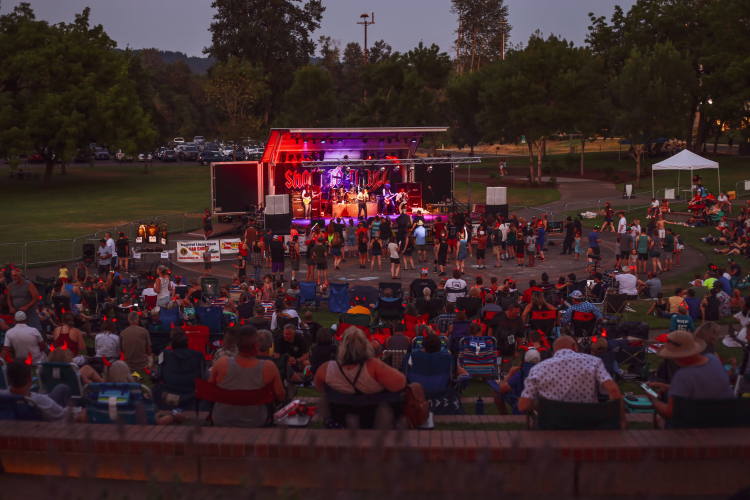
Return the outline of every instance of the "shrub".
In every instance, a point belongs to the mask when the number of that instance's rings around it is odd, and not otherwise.
[[[556,184],[557,182],[557,177],[550,177],[548,181],[549,182],[553,184]]]
[[[617,183],[621,182],[621,177],[619,175],[615,175],[612,177],[612,181],[615,183]]]
[[[499,174],[497,174],[499,173],[494,171],[490,173],[489,177],[492,179],[497,179]]]
[[[530,185],[531,185],[531,187],[535,188],[539,186],[539,183],[536,181],[532,181]]]
[[[518,187],[520,188],[524,188],[526,187],[526,183],[525,181],[522,181],[518,182]]]
[[[551,166],[543,166],[542,169],[542,173],[545,175],[549,175],[551,172]]]
[[[604,168],[605,179],[611,177],[614,173],[614,169],[612,166],[608,166]]]

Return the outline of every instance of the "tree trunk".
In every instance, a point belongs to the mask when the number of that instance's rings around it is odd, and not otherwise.
[[[718,129],[715,134],[713,148],[713,153],[715,156],[718,152],[718,147],[719,137],[723,128],[723,126],[724,122],[720,122]]]
[[[580,173],[581,176],[584,176],[584,158],[585,142],[585,138],[582,133],[581,152]]]
[[[61,161],[61,175],[67,175],[67,165],[66,161]]]
[[[477,30],[475,28],[474,33],[471,60],[470,73],[473,72],[474,54],[475,53],[476,41]]]
[[[460,73],[460,51],[461,29],[461,16],[459,16],[459,23],[458,30],[457,45],[456,49],[457,53],[457,67],[456,69],[457,73]]]
[[[637,167],[636,172],[636,184],[638,189],[641,189],[641,157],[643,148],[644,147],[640,145],[635,148],[636,154]]]
[[[687,150],[692,150],[692,134],[693,126],[697,109],[697,104],[694,102],[691,107],[689,116],[689,120],[686,137],[686,141],[685,145]]]
[[[698,120],[698,125],[696,133],[696,140],[693,146],[693,153],[700,154],[702,145],[705,141],[705,137],[707,129],[707,123],[705,117],[705,113],[699,111]]]
[[[144,174],[148,174],[148,161],[147,156],[144,156]]]
[[[530,180],[534,182],[534,168],[533,153],[533,149],[532,144],[530,140],[527,140],[527,144],[529,151],[529,161],[530,173],[531,177]]]
[[[49,160],[46,161],[46,165],[44,179],[43,188],[48,189],[52,187],[51,183],[53,170],[55,165],[54,157],[51,161]]]
[[[546,144],[547,138],[546,136],[542,138],[541,149],[542,147],[541,154],[543,159],[546,159]]]
[[[546,141],[546,137],[543,137],[539,144],[537,159],[538,161],[537,169],[538,167],[537,176],[538,182],[541,183],[542,179],[542,167],[543,153],[544,145]]]

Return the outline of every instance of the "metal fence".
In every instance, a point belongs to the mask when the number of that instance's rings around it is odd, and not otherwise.
[[[140,219],[71,239],[43,241],[32,241],[24,243],[16,243],[0,244],[0,264],[11,262],[17,266],[25,268],[30,266],[74,261],[81,257],[84,243],[95,243],[104,238],[106,233],[110,233],[114,236],[122,231],[129,240],[134,241],[139,225],[167,223],[168,234],[178,234],[201,228],[203,212],[192,212],[190,213],[172,214]],[[170,245],[170,249],[174,251],[174,245]]]

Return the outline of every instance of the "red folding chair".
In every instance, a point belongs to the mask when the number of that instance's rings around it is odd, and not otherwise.
[[[593,335],[596,324],[596,316],[592,313],[586,313],[578,311],[574,311],[572,317],[571,324],[573,332],[572,333],[574,337],[590,337]]]
[[[429,314],[424,314],[418,317],[405,314],[404,318],[405,332],[405,336],[412,340],[416,337],[416,329],[417,325],[422,324],[427,324],[429,318]]]
[[[148,308],[150,310],[156,307],[157,303],[157,296],[153,295],[146,295],[144,298],[146,305]]]
[[[260,389],[252,390],[229,390],[221,388],[216,385],[205,381],[196,377],[195,382],[196,416],[198,415],[199,401],[206,401],[236,406],[254,406],[272,404],[275,400],[272,384],[267,385]],[[212,417],[210,412],[205,421],[212,423]],[[272,418],[272,412],[269,412],[269,419]]]
[[[208,359],[209,339],[209,328],[206,326],[195,326],[185,325],[183,329],[188,339],[188,347],[193,350],[203,353]]]
[[[532,329],[540,331],[545,338],[550,334],[556,323],[558,315],[558,310],[546,310],[544,311],[531,311],[529,323]]]
[[[1,320],[6,323],[9,327],[13,327],[15,323],[15,320],[13,315],[0,315],[0,320]]]

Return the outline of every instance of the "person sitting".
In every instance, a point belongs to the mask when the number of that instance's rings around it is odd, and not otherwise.
[[[236,308],[236,312],[239,317],[243,319],[248,319],[252,318],[255,306],[255,300],[248,297],[248,293],[244,292],[240,292],[239,297],[239,304]]]
[[[451,356],[449,353],[442,352],[442,341],[440,336],[432,334],[427,334],[423,336],[422,349],[423,353],[430,355]],[[454,378],[464,375],[468,375],[465,369],[459,365],[454,365],[451,361],[450,365],[455,367]],[[412,353],[413,355],[409,358],[415,367],[420,361],[425,359],[423,356],[417,353]]]
[[[26,324],[27,318],[25,312],[21,311],[17,311],[14,317],[15,325],[5,332],[5,338],[3,347],[0,353],[0,358],[4,360],[11,360],[10,352],[13,351],[13,357],[26,361],[29,357],[34,365],[41,363],[46,359],[45,354],[47,346],[38,330]]]
[[[454,322],[452,323],[444,333],[445,336],[450,337],[452,334],[454,328],[455,322],[460,322],[458,321],[464,322],[468,320],[468,319],[465,312],[463,311],[458,311],[455,316]]]
[[[143,370],[145,368],[149,370],[153,370],[153,354],[151,348],[151,341],[149,331],[139,326],[140,316],[135,312],[130,312],[128,315],[129,326],[120,333],[121,344],[127,365],[133,371]]]
[[[687,314],[687,308],[683,306],[678,306],[678,312],[671,317],[670,330],[673,331],[688,331],[693,332],[695,328],[692,318]]]
[[[530,301],[523,311],[522,316],[524,323],[528,323],[532,312],[554,311],[557,309],[546,301],[543,292],[539,291],[535,291],[531,296]],[[583,296],[580,291],[576,291],[579,295]]]
[[[445,333],[453,323],[456,318],[455,304],[447,303],[445,313],[438,316],[437,321],[437,326],[439,331]]]
[[[481,308],[478,315],[480,319],[484,320],[488,313],[497,313],[502,312],[502,307],[501,307],[495,303],[495,296],[491,294],[487,294],[485,297],[485,306]]]
[[[503,404],[506,400],[510,405],[512,402],[512,415],[523,415],[518,409],[518,401],[522,394],[524,387],[522,376],[522,364],[511,367],[505,378],[498,388],[497,392],[502,400],[502,402],[496,400],[496,404]],[[536,350],[529,350],[524,353],[523,362],[536,365],[541,361],[541,353]],[[502,397],[502,395],[512,395],[507,399]]]
[[[259,333],[253,326],[245,325],[237,330],[236,343],[238,354],[233,357],[225,356],[221,358],[213,365],[209,382],[228,390],[256,390],[271,385],[276,401],[284,401],[286,394],[279,371],[274,363],[258,358],[260,337]],[[212,418],[215,425],[221,427],[263,427],[269,419],[269,413],[266,405],[246,406],[238,406],[221,403],[215,403],[213,410]]]
[[[615,278],[618,284],[620,294],[627,294],[628,299],[635,300],[638,298],[638,287],[637,289],[638,280],[635,275],[631,274],[629,266],[623,266],[620,273],[616,275],[611,274],[610,276]]]
[[[118,305],[121,309],[125,309],[129,311],[134,311],[140,314],[142,311],[139,305],[133,302],[133,296],[127,293],[122,296],[122,304]]]
[[[114,322],[110,319],[105,319],[100,328],[101,332],[97,334],[94,341],[95,353],[95,357],[99,358],[106,357],[110,360],[119,358],[121,349],[120,338],[117,334],[117,329]]]
[[[309,337],[309,341],[314,344],[317,340],[317,334],[323,326],[321,324],[314,321],[314,317],[312,311],[307,311],[304,315],[304,322],[299,324],[306,326]]]
[[[663,418],[668,421],[673,417],[674,396],[689,399],[732,399],[734,395],[727,371],[717,357],[713,354],[702,354],[706,347],[706,342],[687,331],[674,331],[667,334],[668,341],[657,350],[656,354],[666,360],[673,360],[679,368],[672,377],[670,384],[654,382],[646,384],[668,398],[666,402],[647,393],[647,396],[654,406],[655,411]]]
[[[705,208],[706,204],[703,198],[700,193],[701,192],[696,192],[694,197],[689,201],[688,209],[691,211],[697,212]]]
[[[423,290],[423,298],[417,299],[416,302],[416,307],[419,315],[428,314],[430,319],[437,318],[443,308],[442,302],[432,298],[432,291],[427,286]]]
[[[524,351],[535,350],[539,351],[542,360],[546,360],[552,355],[549,344],[538,330],[529,330],[528,341],[523,345],[519,346],[519,349]]]
[[[383,350],[394,350],[410,352],[411,350],[411,339],[405,336],[405,325],[402,323],[398,323],[393,326],[392,335],[386,339],[383,345]]]
[[[662,292],[662,284],[657,274],[653,272],[648,272],[648,280],[644,281],[640,280],[637,281],[638,287],[638,291],[639,295],[643,295],[651,299],[656,299],[659,293]]]
[[[720,303],[717,296],[719,289],[717,288],[712,288],[707,296],[705,296],[701,303],[701,317],[702,321],[718,321],[720,317]]]
[[[265,317],[265,309],[262,304],[258,304],[255,308],[255,316],[247,320],[244,322],[253,326],[258,330],[263,329],[271,329],[271,320]]]
[[[311,349],[310,358],[311,373],[315,375],[319,367],[326,362],[336,358],[337,350],[337,346],[333,344],[333,336],[330,329],[326,328],[320,328],[317,333],[317,338]]]
[[[63,324],[56,328],[53,332],[54,346],[58,348],[64,347],[71,352],[74,358],[80,354],[86,355],[87,351],[86,345],[81,331],[74,326],[75,320],[73,313],[65,313],[63,316]]]
[[[9,386],[8,390],[0,390],[0,396],[22,396],[30,399],[36,405],[45,421],[62,422],[68,420],[67,403],[72,395],[69,387],[63,384],[57,385],[50,393],[45,395],[30,391],[33,384],[32,375],[32,367],[26,364],[24,359],[18,357],[7,365],[6,373]]]
[[[412,297],[419,297],[421,292],[427,287],[431,292],[437,289],[437,285],[434,280],[428,278],[429,269],[425,267],[421,269],[420,274],[420,278],[413,280],[409,286],[411,293]]]
[[[305,367],[309,365],[309,354],[306,343],[302,335],[297,333],[293,324],[286,324],[281,335],[275,340],[274,347],[274,358],[280,357],[284,354],[289,354],[289,364],[295,371],[299,372],[303,371]]]
[[[574,305],[567,309],[561,319],[561,325],[570,327],[572,322],[573,312],[591,313],[596,317],[597,321],[603,318],[601,311],[593,304],[588,302],[584,302],[583,294],[577,290],[570,294]]]
[[[155,379],[169,386],[177,388],[195,388],[195,378],[204,378],[207,372],[205,354],[189,348],[189,339],[182,328],[177,327],[172,329],[170,333],[171,349],[165,349],[160,357],[160,361],[156,371]]]
[[[553,357],[533,367],[524,381],[524,390],[518,402],[518,410],[523,413],[532,412],[535,408],[540,398],[557,401],[576,403],[598,403],[599,387],[607,391],[610,400],[621,399],[622,396],[618,387],[606,370],[602,360],[594,356],[578,353],[578,345],[573,337],[563,336],[555,340]],[[623,412],[622,425],[624,430],[625,421]]]
[[[79,366],[79,372],[81,377],[81,381],[83,385],[102,382],[102,379],[98,373],[89,365]],[[68,349],[56,349],[50,353],[47,358],[47,362],[64,363],[69,364],[73,363],[73,353]]]

